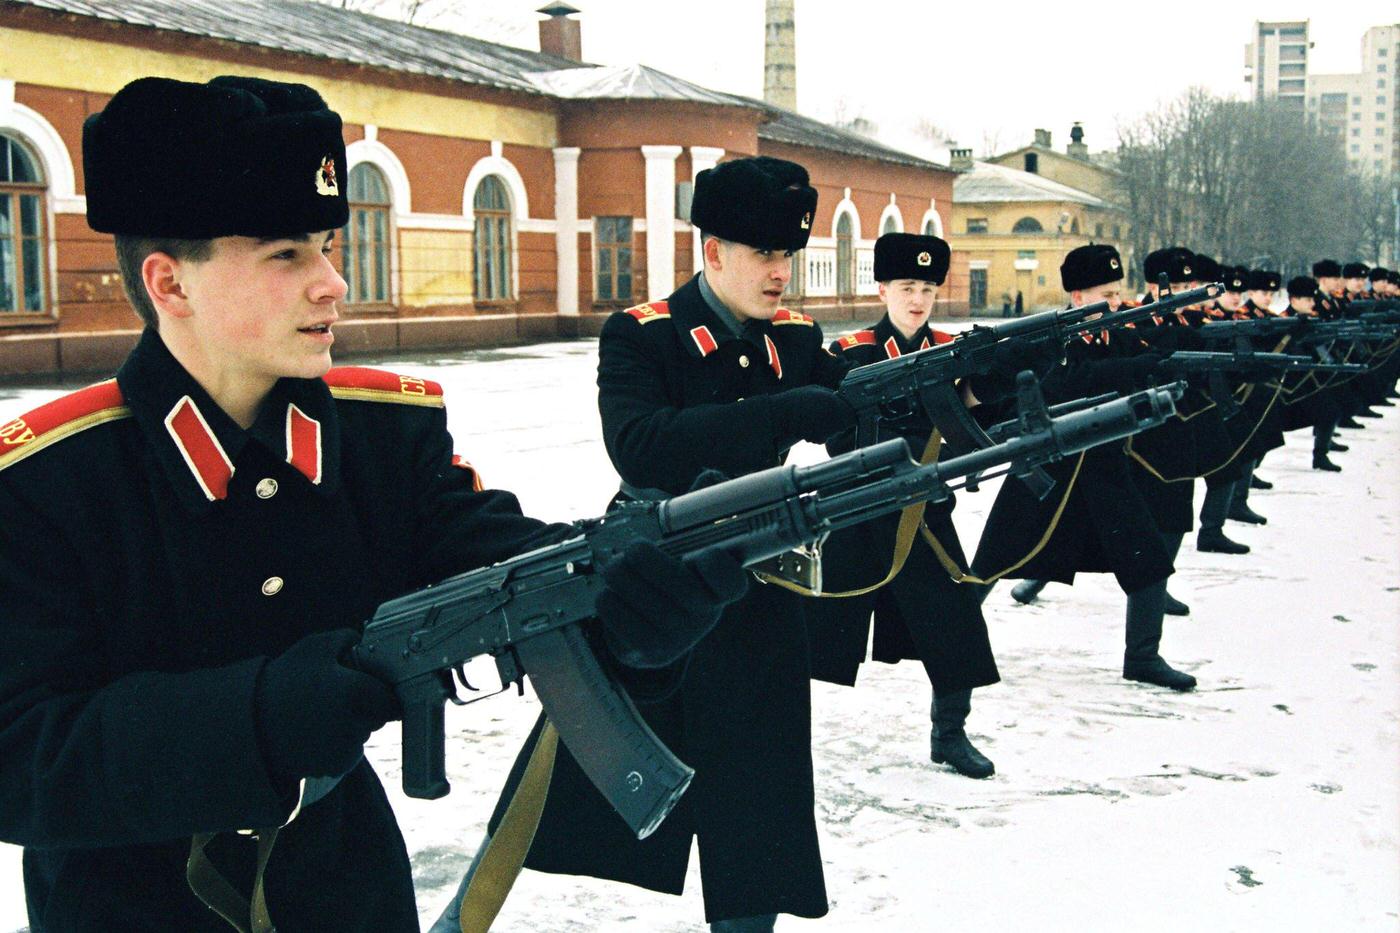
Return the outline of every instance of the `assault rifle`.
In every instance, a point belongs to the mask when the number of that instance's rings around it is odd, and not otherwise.
[[[1224,290],[1218,283],[1170,296],[1149,304],[1109,313],[1106,301],[1060,311],[1041,312],[1012,322],[973,326],[952,341],[895,358],[855,368],[846,375],[838,391],[857,413],[856,447],[868,446],[876,440],[879,420],[905,416],[909,405],[919,403],[954,453],[963,454],[988,447],[993,441],[969,414],[954,381],[997,369],[998,350],[1015,340],[1026,346],[1059,349],[1076,337],[1119,328],[1214,298]],[[1036,469],[1021,478],[1033,492],[1044,498],[1054,484],[1045,471]]]
[[[1366,370],[1365,366],[1354,364],[1322,362],[1308,356],[1240,350],[1231,352],[1177,351],[1166,356],[1158,366],[1158,372],[1169,379],[1203,374],[1209,382],[1208,394],[1220,410],[1221,417],[1230,418],[1241,409],[1225,379],[1225,373],[1249,377],[1244,381],[1259,381],[1265,378],[1291,372],[1337,373],[1360,373]]]
[[[403,706],[403,788],[411,797],[436,798],[449,792],[444,765],[444,702],[460,703],[452,673],[465,680],[462,664],[484,654],[494,657],[505,690],[529,675],[546,714],[584,772],[640,839],[656,830],[694,775],[651,731],[625,692],[603,670],[580,623],[592,618],[603,581],[598,570],[638,538],[654,541],[665,553],[683,558],[720,547],[750,567],[796,548],[806,547],[818,558],[827,534],[916,503],[952,496],[952,481],[1009,464],[1011,469],[1026,469],[1157,425],[1174,412],[1180,385],[1146,390],[1054,420],[1031,404],[1021,414],[1028,429],[1021,436],[966,455],[922,466],[912,460],[905,440],[896,439],[812,465],[775,467],[661,501],[626,503],[604,516],[575,523],[567,539],[383,603],[369,621],[353,654],[355,664],[394,685]],[[1039,397],[1027,374],[1027,393]]]

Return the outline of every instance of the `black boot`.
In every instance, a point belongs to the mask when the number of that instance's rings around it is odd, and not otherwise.
[[[1011,594],[1016,601],[1023,604],[1030,604],[1036,601],[1040,593],[1049,582],[1045,580],[1026,579],[1019,582],[1013,587]]]
[[[1375,419],[1383,417],[1380,413],[1375,411],[1368,406],[1355,413],[1354,417],[1359,418]]]
[[[1229,539],[1220,528],[1203,527],[1198,531],[1197,551],[1205,552],[1242,555],[1250,552],[1249,546]]]
[[[1349,446],[1339,443],[1334,440],[1329,443],[1329,452],[1345,452],[1349,450]]]
[[[1201,533],[1205,534],[1210,531],[1218,532],[1223,526],[1234,497],[1234,484],[1226,482],[1213,484],[1208,482],[1200,513]]]
[[[1387,397],[1384,397],[1379,400],[1372,403],[1372,407],[1396,407],[1394,402]]]
[[[1188,605],[1172,596],[1168,591],[1164,595],[1164,610],[1165,614],[1175,616],[1187,616],[1191,613]]]
[[[1267,525],[1267,518],[1254,511],[1245,503],[1237,502],[1232,505],[1227,517],[1231,520],[1254,525]]]
[[[1159,654],[1166,584],[1164,580],[1128,594],[1127,605],[1123,675],[1125,679],[1154,684],[1180,691],[1193,690],[1198,682],[1194,677],[1171,667]]]
[[[966,737],[965,722],[970,709],[971,689],[934,697],[931,709],[931,760],[935,763],[949,765],[960,774],[979,779],[990,777],[995,771],[993,763],[979,752]]]
[[[1330,472],[1341,472],[1342,468],[1330,460],[1325,453],[1320,453],[1314,452],[1312,460],[1312,469]]]
[[[1273,488],[1274,484],[1257,476],[1251,476],[1250,481],[1250,488],[1257,490],[1269,490]]]
[[[1364,425],[1359,422],[1353,416],[1347,416],[1337,422],[1337,427],[1355,429],[1364,427]]]

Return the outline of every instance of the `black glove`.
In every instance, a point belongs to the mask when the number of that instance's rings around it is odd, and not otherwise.
[[[784,433],[814,443],[821,444],[843,431],[855,427],[856,420],[854,409],[837,392],[821,386],[809,385],[777,393],[771,396],[775,422],[780,434]]]
[[[1053,340],[1042,339],[1036,340],[1012,339],[999,342],[993,349],[993,364],[995,369],[1002,374],[1011,376],[1013,381],[1016,374],[1024,370],[1030,370],[1038,376],[1042,375],[1058,363],[1064,354],[1063,349]]]
[[[716,624],[725,606],[743,596],[749,578],[739,561],[720,549],[711,549],[686,562],[665,554],[653,542],[642,540],[633,543],[600,570],[605,586],[595,605],[608,648],[621,663],[634,668],[660,668],[672,663],[693,648]]]
[[[277,778],[296,780],[306,777],[339,777],[355,766],[372,731],[403,715],[394,690],[379,678],[344,665],[340,660],[359,639],[354,630],[338,629],[307,636],[280,655],[268,661],[260,673],[255,692],[255,719],[260,745],[269,772]]]

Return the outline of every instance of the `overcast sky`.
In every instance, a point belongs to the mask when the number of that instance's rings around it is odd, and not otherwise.
[[[1400,22],[1400,4],[1393,0],[1336,0],[1326,3],[1220,0],[1181,0],[1149,11],[1132,1],[1067,3],[945,2],[938,0],[796,0],[798,110],[828,120],[843,106],[846,116],[860,114],[880,124],[884,136],[925,117],[983,156],[984,143],[995,138],[1000,151],[1029,141],[1036,126],[1053,130],[1055,148],[1064,148],[1072,121],[1083,121],[1092,150],[1114,147],[1117,127],[1197,84],[1223,95],[1245,96],[1244,51],[1255,20],[1311,19],[1313,72],[1359,71],[1361,35],[1369,26]],[[762,97],[764,0],[571,0],[580,10],[583,58],[598,64],[642,63],[712,88]],[[480,0],[457,4],[462,31],[523,47],[537,48],[538,0]]]

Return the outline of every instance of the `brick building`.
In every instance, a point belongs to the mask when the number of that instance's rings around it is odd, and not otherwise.
[[[209,0],[0,0],[0,288],[0,374],[110,370],[136,340],[138,323],[123,298],[110,238],[86,227],[80,142],[82,122],[127,81],[152,73],[196,82],[233,72],[312,84],[344,118],[352,217],[337,246],[350,291],[337,332],[337,351],[383,352],[399,348],[480,346],[594,333],[608,311],[669,293],[696,270],[698,234],[685,221],[694,175],[724,158],[766,153],[806,164],[821,198],[810,245],[798,258],[789,304],[829,321],[874,317],[873,241],[884,230],[943,232],[952,200],[954,171],[754,99],[717,92],[643,66],[595,66],[578,61],[578,22],[561,3],[542,22],[539,53],[297,0],[251,0],[237,9]],[[966,312],[967,260],[957,252],[940,313]]]

